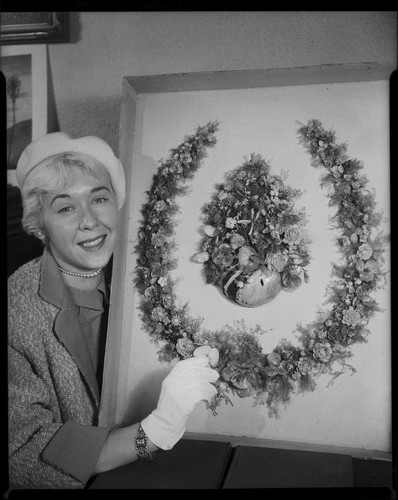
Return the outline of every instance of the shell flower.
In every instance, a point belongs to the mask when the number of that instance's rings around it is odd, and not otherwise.
[[[232,248],[234,250],[241,247],[245,244],[246,240],[243,236],[237,233],[233,233],[230,239],[230,244]]]
[[[218,199],[220,200],[224,200],[228,198],[229,197],[229,193],[225,190],[221,191],[220,192],[218,195]]]
[[[330,169],[334,177],[340,177],[340,176],[344,171],[344,169],[342,165],[335,165]]]
[[[282,284],[283,290],[287,291],[288,292],[292,292],[298,288],[302,284],[302,280],[299,276],[292,274],[288,271],[284,271],[282,274]]]
[[[372,247],[369,244],[365,243],[363,243],[358,247],[357,254],[358,257],[364,260],[369,260],[373,253]]]
[[[174,326],[180,326],[181,324],[181,319],[177,316],[173,316],[171,320],[171,324]]]
[[[163,276],[161,276],[158,280],[159,285],[162,287],[164,287],[167,283],[167,279]]]
[[[318,331],[317,331],[316,335],[318,339],[323,340],[326,338],[327,338],[327,331],[325,330],[320,330]]]
[[[166,209],[167,205],[166,204],[163,200],[160,200],[155,203],[154,209],[156,212],[160,212]]]
[[[145,289],[144,294],[145,297],[150,300],[155,299],[156,295],[156,289],[154,286],[150,286]]]
[[[244,246],[240,248],[238,256],[239,267],[247,271],[252,271],[258,269],[260,262],[257,256],[257,252],[251,247],[247,246]]]
[[[298,360],[297,367],[297,368],[301,375],[307,375],[312,372],[312,364],[307,358],[303,357],[302,357]]]
[[[280,354],[274,351],[267,355],[267,360],[269,365],[272,366],[276,367],[277,366],[280,364],[282,359]]]
[[[169,323],[169,319],[166,311],[163,307],[159,306],[157,306],[152,310],[151,317],[156,321],[162,322],[165,324]]]
[[[293,276],[299,276],[303,273],[303,269],[301,266],[297,265],[291,265],[289,269],[289,273]]]
[[[238,396],[243,398],[251,396],[255,391],[255,389],[261,378],[260,372],[261,368],[256,364],[241,364],[233,361],[221,372],[221,378],[225,381],[229,382],[234,388]]]
[[[289,244],[293,244],[299,242],[301,238],[301,231],[299,227],[297,226],[292,226],[285,231],[283,241],[284,241]]]
[[[370,260],[365,263],[361,272],[360,273],[360,279],[363,281],[367,282],[371,281],[377,276],[380,271],[378,263],[374,260]]]
[[[237,222],[235,218],[229,217],[227,217],[225,222],[225,226],[230,229],[232,229],[236,226]]]
[[[343,311],[343,315],[342,322],[343,323],[349,326],[354,326],[358,324],[362,321],[362,318],[359,312],[351,306],[347,309]]]
[[[348,247],[350,244],[350,238],[347,236],[345,235],[340,238],[339,237],[339,242],[342,247]]]
[[[178,339],[176,343],[176,348],[177,352],[185,358],[190,357],[193,352],[195,349],[195,347],[192,341],[187,337],[183,337],[179,339]]]
[[[226,268],[230,267],[235,259],[235,255],[230,245],[226,243],[222,243],[222,244],[215,248],[212,254],[212,259],[214,263],[222,268]]]
[[[313,348],[313,358],[318,359],[323,362],[327,362],[331,359],[333,352],[333,350],[330,343],[326,342],[322,342],[324,343],[315,343],[314,347]]]

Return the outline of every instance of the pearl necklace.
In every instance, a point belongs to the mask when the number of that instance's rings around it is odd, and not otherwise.
[[[99,268],[94,271],[87,273],[81,273],[69,271],[65,269],[60,266],[58,266],[59,270],[63,273],[72,276],[84,278],[92,278],[98,276],[98,275],[102,270],[102,268]]]

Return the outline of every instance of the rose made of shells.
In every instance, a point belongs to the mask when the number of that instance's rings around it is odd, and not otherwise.
[[[343,311],[343,316],[342,323],[343,323],[349,326],[354,326],[362,322],[362,318],[359,312],[351,306],[347,309]]]
[[[328,362],[332,356],[333,352],[333,350],[331,344],[327,342],[323,343],[316,343],[313,348],[313,358],[318,359],[323,362]]]
[[[210,366],[214,368],[217,366],[219,359],[219,352],[217,348],[212,347],[208,344],[197,346],[195,344],[191,339],[187,337],[185,333],[184,333],[182,338],[178,339],[176,343],[176,349],[179,354],[184,358],[205,356],[208,358]]]
[[[221,376],[222,380],[229,382],[234,389],[237,395],[242,398],[248,397],[253,394],[261,379],[261,373],[262,367],[260,363],[253,363],[243,364],[236,362],[232,362],[222,371]]]

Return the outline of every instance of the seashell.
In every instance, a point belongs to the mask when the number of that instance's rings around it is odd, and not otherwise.
[[[239,396],[237,397],[243,398],[250,397],[253,393],[253,389],[249,388],[244,388],[246,389],[236,389],[236,394]]]
[[[287,275],[283,275],[282,282],[282,287],[284,291],[288,292],[292,292],[298,288],[302,283],[302,279],[298,276],[291,274],[285,274]]]
[[[297,265],[292,265],[290,269],[290,274],[294,276],[299,276],[303,273],[303,269],[302,267]]]
[[[252,247],[246,246],[242,246],[239,251],[238,257],[239,263],[239,267],[247,271],[251,271],[257,268],[259,264],[256,251]]]
[[[216,232],[216,228],[213,226],[209,225],[205,225],[204,227],[204,231],[206,235],[211,237],[215,236]]]
[[[230,239],[230,244],[232,248],[234,250],[243,246],[246,241],[246,239],[241,235],[237,233],[236,233],[232,235]]]
[[[194,357],[207,356],[211,350],[212,349],[211,346],[207,345],[202,345],[194,350],[193,355]]]
[[[209,361],[210,365],[214,368],[216,366],[217,366],[219,359],[219,354],[218,349],[214,348],[213,348],[209,351],[208,356]]]
[[[224,274],[221,280],[221,285],[220,290],[228,299],[244,307],[255,307],[266,304],[274,299],[278,295],[282,288],[281,279],[280,275],[277,271],[273,271],[266,269],[258,269],[250,276],[246,282],[243,282],[243,287],[237,284],[242,281],[242,270],[233,269]]]
[[[290,254],[290,256],[294,265],[299,265],[303,263],[303,259],[300,255],[296,254]]]
[[[209,253],[205,251],[204,252],[200,252],[196,254],[192,257],[192,261],[199,263],[203,263],[209,260]]]
[[[355,244],[356,242],[357,244],[358,239],[358,235],[356,233],[352,233],[350,237],[350,241]]]
[[[379,265],[378,265],[377,261],[376,261],[372,259],[366,262],[364,268],[366,270],[368,270],[374,273],[376,273],[380,271]]]
[[[276,367],[281,363],[281,359],[282,359],[279,353],[273,351],[269,354],[267,356],[267,360],[270,366]]]

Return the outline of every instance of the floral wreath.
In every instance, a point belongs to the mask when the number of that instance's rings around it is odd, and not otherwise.
[[[278,416],[281,404],[286,405],[297,392],[313,391],[316,386],[315,378],[321,374],[330,374],[329,386],[340,375],[348,370],[357,371],[347,362],[352,356],[350,345],[367,341],[369,320],[380,308],[371,293],[384,286],[383,255],[388,238],[381,233],[373,234],[383,219],[383,214],[375,211],[375,192],[366,188],[368,179],[359,173],[363,167],[359,161],[347,157],[347,144],[336,144],[334,131],[325,131],[320,122],[313,119],[298,128],[299,141],[311,156],[313,167],[327,169],[321,180],[321,188],[328,187],[329,206],[337,208],[331,220],[339,231],[336,243],[341,255],[341,263],[332,265],[332,278],[326,290],[328,310],[319,310],[315,320],[306,326],[298,325],[297,330],[300,334],[296,345],[282,338],[271,353],[264,353],[257,337],[265,332],[258,326],[249,328],[242,319],[215,331],[201,329],[202,319],[189,316],[188,304],[179,305],[175,291],[175,282],[169,272],[177,267],[177,260],[172,256],[176,246],[174,239],[175,215],[179,211],[175,198],[188,192],[186,184],[193,176],[208,153],[206,149],[216,143],[217,121],[198,127],[194,134],[186,137],[181,145],[171,151],[168,159],[161,161],[148,193],[148,201],[141,207],[142,219],[138,234],[136,275],[135,282],[141,297],[139,306],[143,324],[151,339],[159,348],[158,355],[159,361],[170,361],[175,358],[183,359],[203,354],[208,355],[210,364],[220,372],[220,379],[216,382],[217,394],[207,406],[216,415],[220,403],[232,404],[229,394],[253,398],[253,405],[266,405],[270,416]],[[261,158],[252,155],[247,168],[255,164],[265,166]]]
[[[294,200],[301,196],[301,192],[285,185],[281,176],[271,175],[270,166],[258,155],[252,154],[249,160],[240,167],[227,174],[225,183],[217,186],[217,193],[213,196],[213,200],[203,207],[205,235],[200,244],[199,252],[192,257],[195,262],[204,263],[204,274],[207,283],[215,284],[228,299],[245,307],[255,307],[273,300],[281,290],[292,292],[309,279],[305,268],[310,262],[308,247],[309,241],[304,229],[306,218],[304,209],[298,211],[294,209]]]

